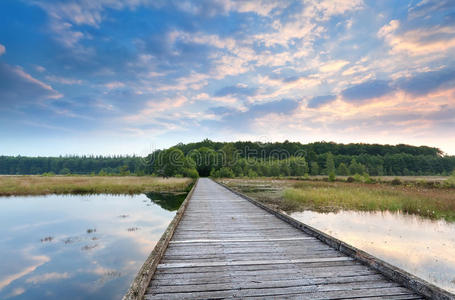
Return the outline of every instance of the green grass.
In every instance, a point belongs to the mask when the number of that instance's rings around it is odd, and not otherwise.
[[[342,210],[367,211],[387,211],[418,215],[426,218],[437,219],[444,219],[451,222],[455,222],[455,190],[451,187],[455,177],[444,178],[444,185],[403,184],[399,185],[393,185],[387,182],[368,183],[356,182],[328,182],[320,180],[298,180],[269,178],[253,179],[228,179],[220,180],[229,186],[255,199],[275,208],[290,212],[308,210],[327,212]]]
[[[288,188],[283,191],[283,208],[288,210],[305,209],[312,209],[322,211],[350,210],[369,211],[383,211],[400,212],[418,215],[429,218],[436,219],[445,219],[448,221],[455,221],[455,194],[453,190],[433,189],[425,189],[414,187],[392,186],[380,184],[375,185],[340,183],[304,182],[299,182]]]
[[[66,194],[135,194],[149,192],[178,192],[187,191],[194,180],[187,178],[170,178],[166,179],[162,178],[145,176],[140,177],[132,176],[104,177],[106,176],[0,176],[0,196],[27,195]]]

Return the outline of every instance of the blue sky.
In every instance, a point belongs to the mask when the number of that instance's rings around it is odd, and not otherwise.
[[[146,154],[156,148],[208,138],[221,141],[247,140],[312,142],[321,140],[340,142],[401,143],[436,146],[450,154],[455,154],[455,1],[372,1],[352,0],[256,1],[214,0],[210,1],[86,0],[49,1],[27,0],[1,0],[0,8],[0,154],[19,155],[112,154]]]

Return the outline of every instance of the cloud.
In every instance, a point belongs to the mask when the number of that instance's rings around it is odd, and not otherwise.
[[[21,271],[14,274],[8,275],[0,280],[0,291],[14,281],[27,275],[33,272],[40,266],[50,261],[50,257],[42,255],[33,256],[35,255],[31,255],[26,257],[35,262],[31,264],[31,265],[22,269]]]
[[[21,287],[13,289],[11,293],[6,296],[6,298],[10,298],[18,296],[23,294],[26,290],[24,288]]]
[[[45,282],[61,280],[62,279],[66,279],[70,278],[70,274],[66,272],[62,273],[52,272],[50,273],[46,273],[38,275],[37,275],[27,278],[26,282],[29,283],[36,284],[40,284]]]
[[[44,66],[37,65],[35,68],[36,71],[40,73],[42,73],[46,71],[46,68],[42,67]]]
[[[377,37],[384,38],[391,48],[392,54],[403,52],[412,55],[427,55],[431,53],[445,52],[455,47],[455,28],[451,26],[436,25],[431,27],[425,26],[415,29],[405,30],[399,31],[400,23],[398,20],[391,20],[388,24],[384,25],[378,32]]]
[[[310,99],[307,105],[308,108],[317,108],[323,105],[327,104],[336,100],[336,96],[334,95],[326,95],[324,96],[317,96]]]
[[[145,107],[139,113],[132,115],[125,116],[123,120],[130,122],[141,121],[145,121],[149,120],[153,117],[162,116],[161,112],[162,113],[182,106],[188,102],[188,99],[184,96],[180,96],[172,98],[167,98],[159,101],[153,100],[146,103]]]
[[[372,81],[367,81],[350,87],[342,91],[342,95],[344,100],[356,102],[362,101],[383,96],[389,93],[393,90],[388,81],[380,80],[370,80]]]
[[[222,97],[231,95],[236,96],[252,96],[256,94],[257,92],[257,88],[248,88],[247,86],[240,84],[236,84],[238,85],[224,87],[216,91],[214,95],[217,97]]]
[[[348,64],[349,64],[349,61],[341,60],[334,60],[324,63],[325,64],[321,65],[320,70],[322,72],[335,72],[339,70]]]
[[[445,69],[434,71],[423,72],[416,74],[409,78],[402,78],[397,81],[397,86],[403,90],[407,93],[412,95],[417,96],[425,95],[429,93],[437,90],[444,87],[448,88],[454,86],[455,82],[455,69],[451,69],[445,68]]]
[[[5,52],[6,54],[6,47],[4,45],[0,44],[0,56],[4,54]]]
[[[3,104],[15,104],[27,102],[36,102],[40,99],[57,99],[63,96],[55,90],[49,85],[33,77],[24,71],[21,67],[8,65],[0,62],[0,101]]]
[[[244,130],[249,128],[252,123],[257,119],[269,115],[285,115],[290,114],[298,108],[300,102],[288,99],[284,99],[280,100],[272,101],[265,103],[252,105],[242,111],[228,107],[217,107],[211,108],[210,112],[223,116],[219,121],[209,121],[204,124],[216,125],[225,128],[230,128]]]
[[[45,77],[49,81],[61,84],[70,85],[79,85],[83,83],[83,81],[81,80],[69,78],[62,77],[51,75]],[[38,71],[38,72],[42,72],[40,68]]]
[[[115,89],[121,88],[125,87],[125,84],[123,82],[115,81],[114,82],[110,82],[103,85],[110,90]]]

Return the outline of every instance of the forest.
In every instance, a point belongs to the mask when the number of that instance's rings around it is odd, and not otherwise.
[[[106,175],[110,174],[125,175],[133,173],[139,175],[143,175],[145,168],[144,158],[135,156],[115,156],[111,157],[95,156],[71,156],[49,157],[4,156],[0,156],[0,174],[15,175],[58,174],[64,175],[71,174],[89,174]]]
[[[341,144],[330,142],[321,142],[306,144],[285,141],[280,143],[238,142],[230,143],[214,142],[207,139],[198,143],[180,144],[165,150],[159,150],[147,156],[147,173],[162,174],[173,176],[179,174],[188,175],[196,172],[201,176],[228,177],[287,176],[322,175],[346,175],[365,174],[377,176],[449,175],[455,168],[455,156],[446,155],[438,148],[423,146],[366,144]]]
[[[329,142],[320,142],[305,144],[287,141],[279,143],[241,142],[215,142],[207,139],[197,143],[178,144],[168,149],[155,151],[144,158],[136,156],[116,156],[112,157],[92,156],[32,157],[18,156],[0,156],[0,174],[64,174],[133,175],[182,176],[191,177],[204,176],[227,177],[290,176],[321,175],[344,175],[367,174],[374,176],[449,175],[455,168],[455,156],[446,155],[438,148],[424,146],[365,144],[360,143],[344,144]]]

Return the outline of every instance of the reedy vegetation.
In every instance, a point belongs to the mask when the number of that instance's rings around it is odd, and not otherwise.
[[[173,178],[167,179],[147,176],[141,177],[134,176],[112,177],[86,176],[0,176],[0,196],[25,195],[67,194],[134,194],[150,192],[180,192],[188,190],[194,180],[187,178]]]
[[[259,200],[277,207],[288,212],[305,210],[306,209],[324,212],[343,210],[372,211],[387,211],[418,215],[423,217],[435,219],[444,219],[451,222],[455,222],[455,194],[451,188],[427,188],[416,182],[397,185],[391,182],[371,184],[359,182],[334,182],[307,180],[270,180],[264,179],[243,181],[232,179],[227,182],[230,186]],[[258,192],[253,188],[255,184],[261,186],[268,185],[278,190],[278,192]],[[447,181],[455,187],[455,174]]]

